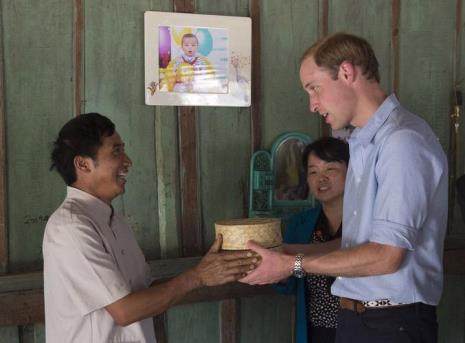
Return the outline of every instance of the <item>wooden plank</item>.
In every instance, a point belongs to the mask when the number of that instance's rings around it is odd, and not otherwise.
[[[82,72],[82,37],[84,21],[83,15],[83,7],[82,0],[74,0],[73,41],[73,53],[74,87],[74,116],[81,114],[81,89],[83,86],[83,82],[81,82]]]
[[[4,62],[3,39],[3,32],[2,28],[3,19],[0,14],[0,274],[8,271],[8,241],[7,210],[7,180],[6,173],[7,169],[6,158],[6,142],[5,119],[5,99],[4,76]],[[0,9],[2,4],[0,2]],[[4,13],[2,9],[1,13]]]
[[[18,292],[0,293],[0,325],[23,325],[35,323],[44,323],[44,304],[43,289],[35,289],[37,290],[22,291]]]
[[[0,325],[24,325],[34,323],[40,323],[44,322],[44,302],[42,289],[29,290],[0,293]],[[251,286],[238,283],[231,283],[223,286],[205,288],[197,289],[186,296],[178,305],[191,304],[203,302],[212,302],[227,299],[243,297],[252,297],[257,295],[272,294],[272,289],[268,286]]]
[[[13,343],[20,343],[19,338],[19,336],[18,327],[14,326],[0,326],[0,342]]]
[[[392,0],[392,12],[391,42],[391,76],[392,92],[397,93],[399,85],[399,60],[400,56],[399,45],[399,36],[400,14],[400,0]]]
[[[178,122],[176,112],[174,108],[157,106],[155,116],[156,163],[156,173],[158,189],[157,193],[158,199],[158,209],[160,237],[160,250],[162,259],[173,258],[181,256],[180,245],[181,230],[180,217],[181,210],[179,172],[179,168],[178,153],[179,149],[178,138]]]
[[[181,174],[180,178],[181,190],[181,217],[182,247],[184,257],[200,255],[203,251],[202,236],[200,224],[200,212],[199,189],[197,146],[197,116],[194,106],[178,107],[179,138],[180,136],[180,162]],[[194,0],[174,0],[174,12],[189,13],[194,13]]]
[[[187,257],[200,255],[203,251],[202,236],[200,224],[200,209],[197,160],[197,125],[196,112],[194,107],[179,107],[179,117],[178,121],[179,125],[180,147],[180,162],[181,174],[180,178],[181,190],[181,218],[182,246],[183,256]]]
[[[8,163],[6,167],[8,178],[9,272],[21,272],[42,269],[42,255],[41,246],[44,227],[48,217],[62,201],[65,191],[64,183],[57,174],[49,171],[51,143],[66,120],[72,117],[74,109],[72,46],[73,3],[53,0],[35,1],[17,0],[19,1],[2,1],[2,27],[3,31],[5,98],[7,136],[6,136]]]
[[[192,0],[173,0],[174,6],[174,10],[175,12],[184,13],[194,13],[194,1]]]
[[[465,342],[465,279],[465,275],[446,275],[444,282],[444,287],[441,300],[437,309],[438,323],[439,323],[438,342],[445,343],[461,343]]]
[[[319,22],[320,22],[319,29],[319,38],[321,38],[327,35],[328,35],[329,23],[329,0],[321,0],[321,12]],[[330,136],[331,134],[331,129],[330,125],[326,124],[326,123],[322,117],[320,117],[320,128],[321,136]]]
[[[32,273],[24,275],[10,275],[0,276],[0,325],[17,325],[43,321],[43,291],[38,281],[42,278],[40,273]],[[201,288],[194,291],[187,295],[179,304],[189,304],[201,302],[208,302],[229,299],[252,297],[274,293],[270,286],[252,286],[246,285],[236,282],[221,286]],[[162,281],[162,280],[175,275],[193,266],[198,262],[199,258],[184,258],[165,261],[151,261],[152,273],[154,279]],[[465,275],[465,249],[457,249],[455,250],[446,250],[444,254],[444,266],[446,275]],[[231,303],[224,306],[226,306],[235,307]],[[225,319],[230,318],[232,311]],[[239,312],[243,314],[243,308]]]
[[[157,343],[168,343],[168,339],[166,330],[167,320],[167,316],[166,312],[164,312],[154,317],[153,318],[154,327],[155,331],[156,339]]]
[[[218,317],[218,305],[215,301],[195,304],[182,305],[171,308],[167,313],[167,329],[169,342],[182,343],[215,343],[219,342],[219,335],[220,333]]]
[[[454,275],[461,274],[465,274],[465,250],[449,250],[444,253],[444,273],[447,274]]]
[[[401,103],[407,108],[425,119],[431,126],[437,135],[445,151],[448,151],[449,141],[450,95],[453,82],[453,68],[452,64],[454,51],[455,21],[456,0],[446,0],[438,2],[433,0],[423,0],[420,5],[415,1],[402,1],[400,13],[400,53],[399,86],[398,93]],[[442,48],[430,48],[438,45]]]
[[[221,301],[221,316],[222,320],[221,335],[221,343],[239,343],[238,337],[239,329],[238,324],[239,308],[239,301],[236,299],[228,299]]]
[[[250,0],[250,15],[252,22],[252,82],[251,119],[252,153],[262,148],[262,134],[261,105],[261,52],[260,45],[261,41],[260,20],[260,0]]]
[[[318,34],[319,38],[325,37],[328,33],[329,27],[329,0],[320,0],[320,8],[321,6],[319,21],[320,25],[319,26],[319,32]]]
[[[381,86],[387,93],[391,93],[391,49],[390,47],[392,26],[391,21],[391,16],[392,6],[390,1],[380,0],[364,1],[366,0],[335,0],[330,1],[329,16],[329,32],[332,33],[342,31],[347,32],[361,36],[367,40],[372,46],[376,54],[380,67]]]
[[[84,1],[85,24],[84,73],[84,110],[99,112],[110,117],[115,124],[117,130],[126,144],[126,151],[133,163],[128,175],[125,194],[115,199],[113,205],[116,211],[123,214],[134,230],[138,241],[148,260],[158,259],[160,255],[159,233],[157,172],[156,159],[155,117],[153,113],[154,107],[144,105],[143,97],[144,91],[144,52],[142,35],[143,31],[143,12],[148,9],[149,2],[144,0],[127,1],[123,0],[114,0],[110,3],[105,0]]]
[[[308,97],[302,87],[299,79],[300,59],[304,51],[317,40],[319,31],[319,10],[318,1],[299,0],[291,1],[269,0],[260,2],[261,24],[261,80],[262,146],[267,149],[271,149],[272,142],[280,135],[290,131],[299,131],[309,135],[313,138],[320,136],[320,117],[314,114],[309,115]]]
[[[258,296],[251,298],[244,298],[240,300],[240,333],[239,342],[270,343],[293,342],[292,306],[293,301],[293,297],[274,294],[276,295],[268,295]]]
[[[463,0],[456,0],[456,24],[455,28],[456,32],[456,43],[455,59],[454,63],[455,67],[454,72],[454,90],[462,92],[462,98],[465,98],[465,65],[464,61],[465,51],[465,36],[463,28],[465,27],[465,6],[463,6]],[[457,172],[456,176],[459,177],[465,173],[465,108],[462,103],[460,111],[457,146],[457,161],[456,168]],[[455,201],[453,220],[449,233],[455,235],[465,235],[465,213],[462,213],[456,198]],[[453,186],[456,187],[455,183]]]
[[[243,217],[247,214],[248,202],[248,181],[249,175],[248,166],[251,154],[251,113],[249,108],[221,107],[202,107],[198,109],[199,139],[199,162],[201,179],[200,188],[202,211],[201,215],[204,247],[209,247],[215,238],[214,223],[221,219]],[[197,1],[197,10],[201,12],[218,13],[229,15],[246,16],[249,11],[247,1],[220,2],[207,0]]]
[[[463,0],[457,0],[457,11],[460,7],[460,16],[457,20],[457,25],[459,29],[458,34],[458,45],[456,58],[455,79],[455,87],[462,92],[462,95],[465,99],[465,36],[464,32],[465,24],[465,7],[463,4]],[[459,152],[458,171],[458,175],[463,175],[465,172],[465,106],[462,105],[460,119],[459,138]],[[462,220],[457,223],[462,225],[456,227],[456,231],[465,234],[465,216]]]

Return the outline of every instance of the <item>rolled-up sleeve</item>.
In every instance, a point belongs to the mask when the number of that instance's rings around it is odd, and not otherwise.
[[[373,228],[370,241],[383,244],[401,247],[411,250],[415,249],[419,230],[421,230],[431,208],[432,197],[440,180],[443,170],[441,161],[436,160],[427,141],[417,132],[406,129],[396,131],[382,147],[380,153],[384,157],[377,162],[375,171],[378,187],[373,212]],[[418,169],[423,170],[420,174]]]

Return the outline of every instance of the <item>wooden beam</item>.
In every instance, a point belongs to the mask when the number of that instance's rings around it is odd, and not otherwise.
[[[182,244],[183,257],[197,256],[203,254],[203,249],[202,234],[200,222],[200,211],[199,188],[198,176],[197,153],[197,121],[194,107],[179,107],[179,114],[180,157],[181,179],[181,222]]]
[[[221,343],[238,343],[239,341],[239,306],[239,301],[236,299],[229,299],[221,301],[221,316],[222,320],[221,335]]]
[[[5,108],[4,67],[3,36],[1,18],[0,19],[0,273],[6,273],[8,270],[8,248],[7,205],[7,181],[6,144],[6,134],[5,125],[6,119]]]
[[[44,298],[42,289],[36,289],[34,290],[4,293],[0,293],[0,326],[9,325],[14,326],[35,323],[44,323]]]
[[[174,10],[175,12],[184,13],[194,13],[194,9],[195,9],[193,0],[174,0]]]
[[[321,0],[321,5],[322,7],[320,13],[319,38],[321,38],[327,36],[329,32],[329,0]],[[331,136],[331,127],[324,121],[323,117],[319,116],[320,118],[320,128],[321,136]]]
[[[465,249],[461,249],[459,250],[449,250],[445,251],[443,264],[444,266],[444,274],[455,275],[465,275]]]
[[[167,319],[166,312],[164,312],[160,314],[153,317],[153,321],[155,332],[156,339],[157,343],[168,343],[168,336],[166,330],[166,321]]]
[[[24,325],[34,323],[44,323],[44,298],[42,289],[35,289],[33,290],[28,290],[0,293],[0,326],[5,325]],[[236,282],[217,287],[209,287],[198,289],[188,294],[178,305],[205,302],[218,301],[224,299],[247,297],[266,294],[273,294],[274,292],[270,286],[250,286]],[[166,337],[166,333],[162,328],[165,322],[164,314],[159,314],[155,320],[158,329],[157,336]]]
[[[252,22],[252,78],[251,113],[251,127],[252,149],[252,153],[261,149],[262,140],[262,136],[261,132],[262,128],[261,113],[261,44],[260,17],[260,0],[250,0],[249,7],[249,12]]]
[[[178,107],[178,117],[180,148],[180,165],[181,173],[180,177],[181,195],[181,229],[182,251],[184,257],[197,256],[203,254],[203,245],[200,214],[199,184],[198,169],[197,144],[197,120],[195,108],[191,106]],[[194,0],[174,0],[174,6],[175,12],[190,13],[194,12]]]
[[[73,64],[74,98],[74,115],[76,116],[82,113],[81,106],[81,92],[83,85],[81,77],[82,73],[82,55],[83,57],[82,48],[82,34],[84,29],[83,8],[83,0],[74,0],[73,23]]]
[[[392,0],[392,10],[391,42],[391,72],[392,92],[397,93],[399,89],[400,52],[399,43],[399,38],[400,16],[400,0]]]

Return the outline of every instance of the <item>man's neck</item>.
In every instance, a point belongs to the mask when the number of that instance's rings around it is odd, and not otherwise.
[[[361,128],[367,124],[384,101],[387,96],[381,88],[377,82],[371,82],[367,81],[366,85],[362,85],[358,91],[358,99],[356,113],[354,120],[351,123],[353,126]]]

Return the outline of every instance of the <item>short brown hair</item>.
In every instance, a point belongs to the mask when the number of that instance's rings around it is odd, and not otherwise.
[[[184,39],[187,38],[195,38],[197,41],[197,45],[198,43],[198,38],[195,34],[189,33],[187,33],[183,35],[181,41],[181,46],[184,42]]]
[[[337,79],[339,67],[342,62],[347,61],[362,68],[363,75],[365,75],[368,80],[373,79],[380,83],[380,77],[378,68],[379,66],[376,56],[370,44],[363,38],[343,32],[338,32],[322,38],[305,51],[301,59],[301,62],[312,56],[317,66],[327,69],[331,75],[333,79]]]

